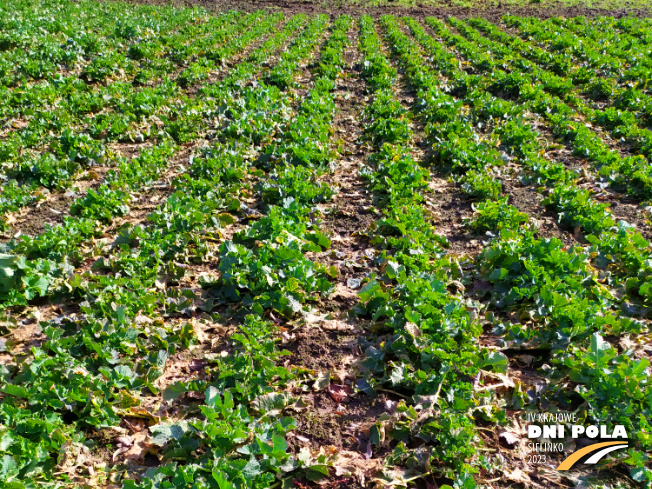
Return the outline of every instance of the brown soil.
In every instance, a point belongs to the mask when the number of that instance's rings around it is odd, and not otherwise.
[[[292,363],[308,369],[317,371],[333,369],[339,366],[344,356],[349,355],[355,352],[356,345],[350,341],[350,336],[335,332],[326,333],[321,329],[311,328],[303,332],[299,332],[296,342],[284,348],[293,353]]]
[[[458,7],[453,5],[438,7],[421,4],[416,7],[359,5],[332,0],[321,1],[299,0],[225,0],[221,1],[213,0],[157,0],[134,0],[138,3],[155,4],[172,4],[185,7],[200,6],[209,10],[217,11],[234,10],[253,11],[262,9],[279,10],[289,13],[298,13],[315,14],[319,13],[359,15],[365,14],[377,17],[387,14],[400,15],[408,15],[422,18],[428,16],[443,18],[451,15],[462,18],[473,17],[482,17],[497,22],[506,14],[522,16],[533,16],[541,18],[586,16],[593,17],[604,15],[619,18],[625,16],[647,17],[652,15],[652,9],[625,8],[616,10],[609,9],[591,8],[583,6],[568,6],[561,2],[546,2],[546,6],[533,3],[521,6],[505,5],[494,7]]]
[[[636,226],[636,230],[647,240],[652,242],[652,224],[651,220],[652,214],[640,207],[637,203],[629,201],[611,193],[607,193],[598,200],[609,203],[611,210],[612,217],[616,222],[623,220]]]
[[[534,122],[530,125],[545,134],[550,149],[546,153],[552,161],[555,161],[561,163],[569,170],[580,171],[588,166],[586,160],[580,157],[573,155],[572,151],[567,147],[558,145],[550,132],[550,129],[544,124]]]
[[[437,227],[438,231],[445,236],[450,244],[449,252],[452,254],[463,255],[468,254],[472,255],[480,251],[484,237],[474,235],[468,232],[463,224],[464,220],[472,219],[473,213],[473,201],[466,196],[456,187],[452,184],[442,179],[437,180],[442,183],[442,188],[436,198],[437,207],[436,212],[438,216]]]
[[[324,445],[331,445],[337,448],[363,453],[367,450],[368,430],[380,414],[387,411],[386,397],[381,396],[374,399],[362,393],[353,394],[353,389],[343,401],[337,402],[325,388],[316,392],[303,395],[302,399],[309,407],[298,415],[298,433],[308,438],[311,444],[318,448]],[[354,362],[360,358],[361,352],[358,346],[358,338],[354,328],[325,332],[320,328],[309,327],[298,331],[296,340],[285,348],[292,353],[289,362],[293,365],[319,373],[331,372],[331,384],[342,385],[350,385],[356,377]]]
[[[11,225],[11,230],[8,235],[0,235],[0,242],[4,240],[22,235],[35,236],[41,233],[45,230],[46,225],[54,226],[63,222],[64,217],[69,216],[69,209],[72,202],[86,194],[89,189],[96,189],[104,182],[104,178],[110,167],[95,167],[79,175],[79,179],[74,184],[75,190],[70,190],[64,193],[52,193],[43,201],[24,207],[16,214],[9,217],[8,221]]]
[[[359,165],[364,164],[365,149],[359,139],[362,132],[361,112],[364,102],[364,84],[353,67],[360,57],[357,47],[357,37],[353,29],[349,33],[350,45],[344,57],[350,64],[343,77],[338,79],[335,94],[338,110],[333,125],[335,132],[334,138],[340,141],[342,158],[333,173],[324,176],[322,181],[339,188],[339,193],[328,203],[319,207],[324,217],[320,226],[331,235],[332,244],[328,252],[308,254],[309,258],[337,268],[340,272],[335,282],[335,292],[319,304],[319,311],[308,315],[302,321],[303,325],[293,332],[292,340],[282,346],[292,353],[286,362],[309,374],[310,382],[327,373],[330,377],[330,386],[313,386],[312,392],[300,394],[307,407],[295,416],[298,423],[297,438],[292,442],[294,451],[301,447],[300,440],[316,449],[330,447],[338,453],[346,453],[353,457],[361,474],[367,474],[366,484],[364,476],[342,477],[334,473],[327,480],[320,483],[320,487],[366,487],[370,475],[377,471],[385,454],[383,450],[374,453],[369,444],[369,429],[381,413],[388,412],[387,396],[372,398],[361,392],[356,393],[355,383],[360,374],[357,365],[364,357],[359,340],[367,333],[364,323],[356,319],[351,311],[359,301],[356,292],[360,284],[350,279],[363,280],[375,267],[373,262],[376,252],[369,242],[365,232],[378,217],[369,210],[373,208],[372,198],[358,174]],[[332,388],[345,390],[348,394],[341,398],[332,392]]]
[[[6,365],[13,364],[16,357],[23,357],[30,354],[32,348],[39,348],[47,339],[37,321],[33,318],[27,318],[12,326],[8,334],[2,336],[2,341],[3,345],[8,351],[8,353],[0,353],[0,365]]]
[[[8,219],[12,224],[11,230],[8,235],[3,235],[0,239],[7,239],[11,237],[17,237],[21,235],[35,236],[43,232],[47,226],[54,226],[62,223],[65,216],[69,215],[69,209],[70,205],[78,196],[69,191],[64,194],[60,193],[52,194],[44,201],[23,208],[18,216]]]
[[[338,80],[335,95],[338,111],[334,120],[335,136],[342,144],[342,157],[333,173],[324,176],[323,181],[339,190],[330,203],[322,206],[323,219],[321,227],[331,236],[332,242],[331,250],[314,258],[329,266],[334,265],[341,271],[337,281],[342,293],[336,293],[330,302],[322,305],[328,310],[347,310],[357,303],[357,296],[347,285],[348,278],[362,278],[369,272],[375,253],[366,237],[366,232],[378,216],[372,212],[374,208],[372,198],[358,174],[359,166],[365,163],[365,147],[359,142],[362,131],[361,112],[365,98],[364,84],[353,67],[359,60],[360,55],[357,49],[357,37],[350,30],[349,35],[349,46],[344,57],[349,63],[346,75]]]
[[[347,402],[338,403],[326,392],[319,392],[311,396],[304,396],[303,400],[309,403],[308,411],[298,417],[298,433],[309,438],[311,444],[317,448],[324,445],[332,445],[338,448],[365,453],[369,442],[369,428],[378,418],[382,414],[388,412],[387,402],[389,399],[383,394],[375,398],[360,394],[348,399]]]
[[[559,239],[567,245],[577,244],[577,240],[572,231],[560,225],[557,220],[557,216],[555,212],[541,205],[541,201],[545,198],[540,194],[534,188],[517,186],[511,181],[502,180],[504,187],[509,198],[508,203],[515,206],[520,211],[526,213],[530,217],[530,221],[538,225],[538,230],[537,235],[542,238],[547,238],[554,237]]]

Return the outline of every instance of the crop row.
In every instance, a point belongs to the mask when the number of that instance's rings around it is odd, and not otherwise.
[[[118,4],[104,5],[100,9],[88,1],[73,5],[48,2],[38,14],[30,5],[22,14],[14,10],[6,15],[2,31],[2,55],[0,59],[4,68],[2,82],[7,95],[13,94],[6,88],[20,85],[29,89],[46,88],[48,84],[70,76],[79,76],[89,82],[103,81],[116,77],[133,80],[136,84],[147,82],[154,74],[170,73],[179,65],[208,50],[219,50],[219,39],[234,18],[240,17],[241,13],[230,13],[220,16],[211,16],[198,10],[160,9],[145,6],[135,9]],[[38,104],[38,99],[32,96],[26,99]],[[31,80],[45,80],[35,84]]]
[[[172,428],[183,435],[172,437],[164,452],[176,455],[185,450],[189,464],[181,466],[168,465],[158,469],[142,485],[128,484],[124,487],[153,487],[157,480],[165,481],[172,487],[187,487],[190,481],[198,487],[278,487],[287,473],[302,470],[309,479],[328,474],[323,460],[315,459],[307,451],[297,458],[288,454],[285,433],[295,427],[293,419],[277,415],[289,402],[288,395],[280,392],[294,373],[273,363],[279,356],[271,336],[275,325],[262,319],[271,312],[289,318],[299,313],[304,305],[329,292],[332,271],[305,258],[304,253],[329,247],[330,241],[310,218],[314,202],[330,199],[333,190],[317,181],[324,168],[324,153],[329,151],[329,125],[335,112],[332,97],[333,79],[324,76],[317,79],[297,110],[295,119],[279,118],[277,127],[269,125],[269,112],[259,128],[268,131],[257,157],[251,161],[251,171],[261,174],[254,188],[259,191],[264,205],[260,216],[219,246],[218,274],[204,278],[202,285],[214,305],[220,304],[239,320],[239,332],[231,336],[230,342],[235,348],[234,355],[215,359],[212,382],[199,385],[187,384],[179,388],[189,390],[206,389],[206,406],[200,407],[206,420],[176,423]],[[308,55],[315,40],[307,37],[282,56],[284,86],[291,81],[300,61]],[[291,99],[277,88],[269,89],[262,84],[251,92],[263,96],[274,104],[287,104]],[[332,26],[330,39],[337,39],[349,29],[350,17],[340,17]],[[207,454],[199,460],[194,460],[187,448],[198,443]],[[327,22],[324,16],[317,18],[314,27]],[[257,111],[266,104],[259,99],[255,105]],[[187,482],[178,478],[180,472],[187,474]],[[246,168],[247,163],[240,161],[237,168]],[[327,42],[322,49],[334,47],[332,42]],[[328,70],[335,78],[338,70]]]
[[[179,136],[179,128],[189,124],[188,109],[197,103],[180,92],[178,78],[175,82],[167,80],[155,87],[134,90],[131,84],[117,82],[98,89],[95,93],[86,91],[86,85],[82,83],[82,92],[63,89],[57,92],[64,95],[64,99],[57,101],[55,110],[45,107],[37,112],[25,128],[12,132],[6,140],[2,157],[5,178],[7,182],[3,191],[0,212],[14,211],[27,204],[46,197],[47,190],[55,191],[68,186],[83,168],[90,168],[96,165],[106,165],[115,160],[115,156],[106,146],[107,142],[135,140],[140,142],[165,135],[173,136],[180,143],[185,143],[189,138]],[[266,34],[279,21],[279,16],[271,16],[261,22],[260,15],[254,14],[233,26],[234,42],[221,46],[222,61],[236,54],[260,36]],[[257,25],[238,37],[237,32],[246,30],[254,21]],[[45,144],[47,149],[24,150],[31,147]],[[80,105],[80,101],[90,104],[85,106]]]
[[[593,246],[588,249],[578,246],[568,248],[560,240],[536,238],[536,231],[528,225],[528,217],[503,201],[479,204],[472,228],[490,231],[495,237],[476,259],[476,277],[491,285],[482,298],[487,311],[514,313],[514,317],[527,318],[519,323],[498,325],[496,330],[508,344],[535,344],[550,350],[553,378],[568,378],[587,407],[586,416],[594,422],[625,423],[631,432],[640,433],[645,430],[646,393],[649,389],[642,372],[650,365],[626,352],[619,355],[614,347],[605,341],[603,335],[641,334],[647,331],[646,323],[631,318],[605,280],[603,257],[608,256],[613,260],[606,266],[617,276],[619,270],[626,277],[647,275],[642,259],[650,253],[649,243],[625,226],[613,228],[613,221],[604,218],[604,207],[591,201],[589,195],[569,184],[576,178],[561,165],[544,160],[538,136],[509,104],[497,104],[493,112],[505,114],[505,121],[496,120],[494,132],[499,139],[492,144],[489,139],[478,143],[471,126],[463,130],[464,113],[451,97],[434,88],[439,82],[429,75],[422,56],[408,38],[397,29],[392,18],[383,18],[390,44],[400,56],[408,79],[418,92],[418,117],[427,123],[426,133],[435,145],[433,161],[448,169],[468,171],[479,166],[480,170],[501,165],[500,154],[490,146],[499,145],[508,150],[520,164],[534,173],[538,183],[554,189],[548,196],[548,202],[557,208],[561,218],[599,223],[593,230],[597,235],[589,238]],[[437,43],[431,43],[415,20],[406,19],[417,37],[429,51],[428,58],[448,72],[456,70]],[[478,89],[465,92],[463,103],[480,117],[492,111],[492,102]],[[641,461],[640,453],[649,449],[649,438],[639,435],[637,446],[626,460],[638,478],[650,477]],[[563,407],[572,401],[562,389],[550,386],[549,398]],[[643,392],[632,395],[628,388],[615,388],[628,378],[636,378],[637,385],[645,385]],[[515,391],[510,402],[517,406],[525,400]],[[647,285],[631,296],[646,295]],[[643,266],[637,270],[626,267],[635,263]],[[447,146],[446,138],[453,138],[454,146]],[[628,248],[628,243],[637,243],[636,249]],[[613,287],[620,280],[614,276]],[[632,418],[628,413],[640,413]]]
[[[576,111],[557,96],[553,90],[550,94],[537,80],[534,75],[521,71],[506,72],[493,64],[492,59],[485,54],[486,46],[479,46],[459,36],[451,34],[441,21],[429,17],[428,23],[447,43],[468,60],[474,60],[474,65],[481,74],[476,77],[475,82],[486,87],[492,93],[520,102],[522,107],[527,106],[531,111],[544,117],[549,124],[554,135],[572,148],[574,154],[588,159],[604,179],[615,189],[645,199],[650,197],[652,174],[648,160],[642,156],[622,156],[606,144],[580,120],[576,120]],[[459,90],[466,91],[470,85],[460,85]]]
[[[8,480],[48,480],[51,476],[59,450],[81,445],[84,431],[118,425],[122,411],[140,403],[139,397],[160,393],[154,381],[161,376],[167,357],[195,340],[189,323],[162,322],[158,317],[179,314],[197,299],[189,289],[170,287],[160,290],[161,276],[177,283],[184,275],[189,263],[208,261],[215,256],[210,244],[221,228],[235,221],[228,212],[245,212],[241,202],[247,191],[247,146],[273,134],[287,116],[287,102],[274,87],[232,89],[230,81],[222,84],[221,100],[229,101],[229,117],[224,118],[226,139],[192,159],[186,175],[174,181],[174,191],[165,204],[150,215],[148,226],[123,225],[111,250],[101,251],[92,271],[72,275],[68,261],[80,256],[79,246],[92,235],[94,220],[72,217],[64,227],[54,228],[35,240],[21,240],[10,255],[3,255],[3,270],[10,270],[7,299],[27,300],[36,295],[62,296],[64,300],[83,300],[83,318],[41,324],[49,340],[34,352],[30,362],[3,369],[3,423],[15,434],[3,445],[12,460]],[[135,160],[134,165],[117,174],[113,183],[133,184],[131,168],[140,168],[140,179],[159,171],[172,155],[174,143],[169,141]],[[245,355],[222,360],[220,364],[247,376],[238,366],[246,357],[268,366],[273,352],[273,341],[250,344],[236,335],[232,342],[243,345]],[[242,423],[254,423],[239,406],[227,420],[203,423],[202,431],[193,430],[193,440],[225,423],[233,427],[231,443],[238,446]],[[313,43],[326,26],[326,19],[318,16],[295,42],[296,50],[289,49],[287,58],[296,64],[306,52],[305,40]],[[248,118],[253,107],[263,115],[264,124],[248,138],[228,129],[228,125]],[[106,201],[91,203],[89,198],[78,205],[91,214],[120,208],[119,202]],[[206,410],[227,410],[232,398],[228,391],[219,400],[209,397]],[[267,325],[254,321],[243,325],[243,333],[268,337]],[[283,420],[268,426],[256,419],[256,429],[270,438],[282,429]],[[59,278],[37,275],[34,270],[54,264],[64,271]],[[269,53],[269,46],[262,46],[256,57],[262,61]],[[117,200],[123,196],[118,187],[108,190]],[[248,375],[265,375],[265,369],[253,369]],[[211,483],[217,484],[218,461]],[[250,64],[250,77],[258,68],[258,64]],[[245,383],[257,393],[257,382]],[[287,30],[276,34],[280,40],[288,35]],[[270,451],[258,452],[267,460]],[[240,78],[246,80],[244,70],[239,71]],[[214,158],[211,151],[226,157]],[[213,96],[218,97],[217,87],[213,87]],[[228,465],[232,471],[238,464]]]
[[[446,475],[461,485],[472,484],[475,468],[468,463],[476,453],[476,431],[470,415],[477,407],[472,380],[480,371],[505,362],[503,356],[479,348],[477,340],[481,330],[465,299],[451,292],[449,287],[463,277],[464,260],[446,253],[447,239],[438,234],[425,197],[430,177],[428,168],[412,157],[414,135],[410,127],[409,111],[397,100],[397,73],[387,57],[369,16],[360,18],[360,49],[364,57],[363,75],[374,95],[365,112],[365,134],[375,148],[362,175],[368,179],[370,188],[377,198],[382,216],[370,230],[371,242],[382,251],[377,259],[382,273],[366,282],[360,293],[360,314],[378,324],[379,337],[366,348],[367,359],[364,365],[373,379],[372,386],[383,385],[408,394],[408,401],[400,401],[394,414],[382,416],[372,429],[371,440],[377,447],[394,446],[386,463],[404,468],[401,473],[391,472],[393,479],[383,481],[404,487],[414,478],[429,472]]]
[[[508,26],[518,28],[520,35],[534,40],[549,49],[548,58],[560,74],[575,72],[584,74],[599,75],[607,79],[612,86],[629,82],[643,88],[650,78],[649,71],[652,66],[649,59],[650,46],[639,41],[640,37],[628,35],[600,26],[581,26],[572,22],[542,21],[536,19],[507,16],[504,21]],[[561,62],[561,56],[566,58],[565,62]]]
[[[450,20],[467,38],[479,43],[497,56],[496,62],[501,61],[519,71],[526,70],[530,72],[534,81],[538,81],[548,93],[560,97],[563,101],[576,108],[580,114],[593,124],[609,132],[617,139],[622,138],[628,145],[627,150],[648,157],[652,154],[652,134],[649,129],[648,106],[652,106],[652,99],[639,89],[628,87],[615,90],[611,79],[600,70],[584,67],[571,73],[556,66],[569,61],[565,54],[551,54],[527,43],[515,36],[510,36],[485,20],[475,19],[470,22],[489,36],[492,41],[503,42],[505,46],[500,46],[478,36],[475,30],[458,21]],[[595,103],[603,103],[608,102],[604,108],[597,108]],[[535,61],[535,66],[528,60]]]

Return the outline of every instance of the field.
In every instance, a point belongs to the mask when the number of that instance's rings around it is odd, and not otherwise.
[[[652,88],[652,19],[643,17],[432,16],[393,10],[333,15],[278,9],[221,10],[112,2],[0,1],[0,484],[2,488],[242,489],[247,488],[652,488],[652,331]],[[555,470],[562,460],[593,439],[561,440],[563,451],[532,454],[527,429],[538,414],[576,416],[578,425],[624,426],[628,445],[594,465],[582,463],[570,471]]]

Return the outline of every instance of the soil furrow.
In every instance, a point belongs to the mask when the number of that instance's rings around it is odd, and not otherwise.
[[[0,242],[24,234],[32,236],[42,233],[47,224],[53,225],[63,222],[63,217],[69,214],[70,204],[75,200],[84,196],[89,189],[96,189],[104,183],[104,177],[111,167],[95,167],[85,173],[93,178],[85,181],[83,174],[76,182],[75,186],[64,193],[54,192],[48,195],[47,199],[23,208],[17,215],[10,216],[9,220],[12,224],[11,234],[0,235]],[[165,172],[151,189],[146,189],[144,195],[138,200],[153,202],[150,197],[156,197],[155,202],[162,202],[172,193],[172,180],[183,171],[183,166],[192,152],[206,142],[208,133],[190,143],[186,143],[170,163],[169,168],[175,168],[175,170]],[[106,230],[105,235],[113,232],[126,222],[133,224],[146,224],[146,216],[148,212],[137,212],[155,208],[157,204],[148,207],[146,203],[132,208],[134,212],[122,219],[116,219],[110,228]],[[148,144],[113,143],[110,148],[130,160],[139,154],[142,149],[152,145]],[[219,83],[230,74],[230,68],[219,72],[213,81],[194,86],[188,89],[188,95],[195,99],[198,88]],[[248,48],[229,64],[231,68],[245,61],[248,55],[263,44],[270,36],[262,36],[262,41],[253,43],[256,47]],[[289,39],[268,58],[266,66],[272,66],[292,39]],[[258,73],[263,70],[262,65]]]
[[[435,200],[436,209],[441,219],[439,226],[451,244],[450,252],[457,253],[475,255],[482,249],[482,242],[487,237],[483,235],[476,236],[470,233],[462,223],[473,218],[473,199],[464,194],[455,184],[451,183],[446,174],[434,167],[437,177],[433,179],[432,187],[437,193]],[[557,223],[554,214],[540,204],[543,197],[533,192],[531,187],[522,186],[520,179],[522,169],[513,165],[506,165],[500,168],[495,168],[495,178],[501,181],[504,193],[509,198],[508,203],[530,216],[532,223],[538,227],[538,234],[542,237],[558,237],[569,244],[573,241],[572,236]],[[399,84],[409,106],[414,106],[415,100],[414,91],[410,89],[404,84]],[[422,145],[426,147],[432,145],[427,140],[422,127],[416,127],[415,135]],[[418,45],[406,27],[402,31]],[[433,68],[435,75],[441,78],[443,85],[447,80]],[[480,138],[488,135],[477,133]]]
[[[365,148],[359,139],[362,133],[361,112],[366,101],[364,84],[356,71],[361,58],[357,47],[357,35],[349,31],[349,44],[344,57],[348,67],[337,81],[335,92],[337,111],[333,124],[333,139],[339,146],[340,159],[334,166],[333,171],[322,178],[323,182],[339,190],[330,202],[317,206],[323,217],[321,225],[331,238],[332,242],[330,249],[322,253],[308,253],[307,258],[338,269],[334,293],[326,300],[321,301],[315,311],[305,317],[301,326],[291,332],[293,339],[282,345],[292,353],[287,364],[313,372],[317,377],[329,376],[331,386],[342,386],[349,394],[339,399],[328,386],[301,396],[308,409],[298,414],[298,437],[293,441],[304,439],[315,449],[327,444],[348,452],[355,452],[360,460],[364,459],[368,444],[368,428],[386,408],[384,396],[372,398],[361,392],[353,394],[357,377],[356,365],[363,357],[359,339],[367,333],[364,324],[354,317],[352,310],[358,302],[357,293],[361,281],[376,268],[373,262],[375,252],[364,232],[375,219],[372,199],[358,173],[360,166],[364,164]],[[339,481],[352,488],[363,487],[360,481],[352,477]],[[368,460],[368,466],[377,466],[377,460]]]

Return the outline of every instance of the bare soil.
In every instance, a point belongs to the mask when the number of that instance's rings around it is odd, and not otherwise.
[[[173,0],[134,0],[138,3],[153,4],[172,4],[185,7],[200,6],[208,10],[219,11],[234,10],[253,11],[263,9],[280,10],[289,14],[298,13],[315,14],[319,13],[359,15],[365,14],[377,17],[387,14],[400,15],[408,15],[419,18],[430,16],[442,18],[453,16],[462,18],[473,17],[482,17],[496,22],[504,15],[533,16],[541,18],[586,16],[592,17],[608,15],[618,18],[625,16],[646,17],[652,15],[652,9],[631,8],[626,6],[621,9],[613,9],[591,8],[579,5],[569,6],[562,2],[547,2],[543,4],[531,3],[520,6],[506,5],[494,6],[462,7],[454,6],[451,1],[448,6],[439,7],[423,4],[413,7],[388,5],[380,6],[363,5],[333,0],[319,1],[301,0]]]
[[[369,430],[379,416],[397,403],[385,395],[371,397],[356,389],[356,382],[362,375],[358,365],[365,357],[361,347],[361,339],[371,335],[364,322],[356,318],[352,310],[359,302],[356,292],[364,278],[377,268],[373,261],[376,251],[369,242],[366,231],[377,218],[371,211],[373,204],[372,196],[358,173],[367,153],[361,140],[362,128],[361,112],[365,103],[365,86],[355,68],[360,58],[357,48],[357,30],[354,26],[348,34],[350,45],[344,57],[349,65],[342,77],[338,78],[335,96],[338,111],[333,122],[334,134],[333,139],[340,144],[341,158],[333,172],[324,176],[322,181],[338,188],[338,192],[331,201],[319,207],[323,217],[321,226],[332,238],[331,250],[321,253],[307,254],[309,258],[339,270],[333,294],[326,300],[321,301],[315,314],[309,314],[293,333],[293,339],[282,347],[291,352],[288,364],[310,373],[312,379],[330,375],[328,386],[313,386],[309,392],[299,393],[307,408],[295,415],[298,425],[295,450],[305,443],[316,449],[326,447],[352,458],[356,467],[356,477],[342,477],[334,473],[325,481],[320,481],[320,487],[367,487],[370,480],[364,477],[375,473],[380,466],[386,450],[372,450],[369,440]],[[298,487],[312,487],[309,483],[298,482]],[[341,397],[337,395],[339,391],[347,393]]]
[[[73,190],[69,190],[63,193],[55,192],[48,194],[46,199],[25,207],[15,214],[7,217],[11,225],[11,231],[7,234],[0,236],[0,242],[22,235],[35,236],[43,232],[47,225],[54,226],[63,222],[64,217],[69,216],[69,208],[73,201],[82,196],[90,189],[97,189],[104,181],[104,177],[111,168],[104,166],[94,168],[79,175],[79,179],[75,182]]]
[[[559,239],[567,245],[577,244],[579,236],[572,233],[572,231],[560,225],[557,220],[557,216],[555,212],[548,208],[544,207],[541,203],[544,197],[530,186],[524,187],[516,185],[512,182],[507,181],[503,181],[506,193],[509,197],[508,203],[515,206],[520,211],[529,215],[531,222],[535,221],[538,226],[538,236],[542,238],[547,238],[554,237]]]

